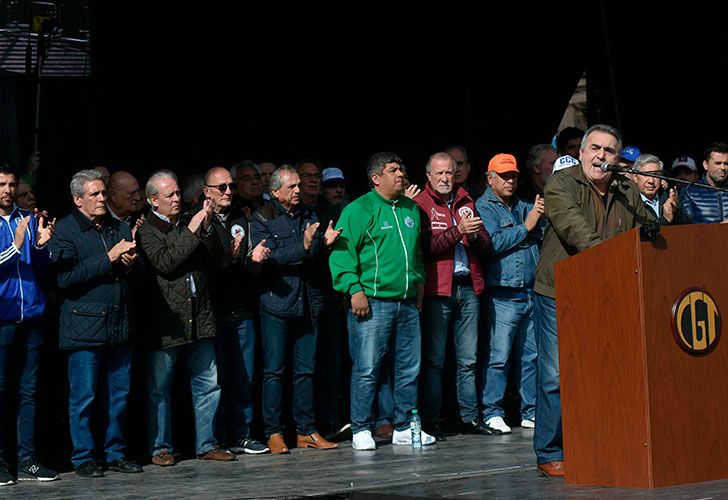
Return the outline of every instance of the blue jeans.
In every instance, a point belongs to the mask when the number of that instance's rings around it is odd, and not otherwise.
[[[103,347],[69,352],[68,363],[69,391],[69,416],[71,436],[73,445],[72,462],[75,468],[89,460],[94,459],[94,435],[92,427],[97,427],[91,423],[94,412],[94,401],[98,399],[102,423],[101,428],[105,431],[104,444],[104,452],[107,463],[125,457],[125,442],[123,436],[124,421],[130,386],[131,347],[125,345],[121,346]]]
[[[420,402],[423,422],[433,423],[438,419],[442,403],[442,372],[445,359],[447,337],[451,324],[453,328],[457,368],[456,382],[457,394],[461,417],[464,422],[470,422],[478,417],[475,377],[477,356],[479,309],[478,300],[472,286],[453,285],[452,297],[426,297],[423,304],[422,321],[422,368],[420,388],[421,393]]]
[[[363,430],[372,430],[374,422],[373,405],[376,396],[382,368],[382,361],[392,341],[394,356],[394,420],[393,424],[397,430],[407,429],[411,410],[416,408],[421,345],[419,316],[414,299],[401,301],[395,300],[382,300],[369,298],[370,312],[365,318],[356,317],[350,310],[348,319],[350,352],[353,362],[351,381],[351,410],[352,432],[356,433]]]
[[[307,435],[316,432],[314,420],[313,381],[316,347],[316,324],[303,317],[282,317],[261,311],[262,340],[264,357],[263,400],[263,414],[266,436],[269,437],[273,434],[283,433],[285,427],[282,419],[283,401],[283,384],[286,367],[286,360],[288,349],[293,348],[293,394],[292,411],[298,434]]]
[[[508,291],[495,290],[493,294],[483,298],[483,305],[486,309],[490,328],[490,343],[487,369],[483,373],[483,417],[486,421],[492,417],[505,415],[502,405],[507,383],[509,366],[509,358],[514,345],[516,350],[517,372],[520,383],[519,392],[521,401],[520,410],[522,419],[531,419],[535,418],[537,357],[535,334],[533,292],[512,293]]]
[[[393,355],[391,345],[382,361],[375,402],[374,417],[375,415],[375,428],[388,424],[392,425],[394,421],[394,406],[393,383]]]
[[[179,356],[183,356],[190,380],[195,423],[195,448],[198,455],[204,454],[217,444],[214,434],[215,419],[220,397],[220,388],[217,383],[217,372],[214,347],[212,339],[207,338],[196,340],[191,343],[163,350],[150,351],[148,359],[149,421],[149,431],[150,451],[152,455],[158,454],[161,450],[166,449],[172,452],[171,409],[171,382]]]
[[[5,398],[10,367],[13,367],[13,382],[18,385],[9,390],[17,393],[17,434],[18,456],[21,460],[32,456],[35,452],[34,436],[36,409],[36,389],[41,347],[43,341],[40,329],[40,320],[36,318],[21,323],[0,321],[0,459],[4,456],[5,448],[4,437],[2,433],[4,426],[3,417],[7,403]]]
[[[232,445],[250,437],[254,411],[253,398],[253,386],[256,334],[253,319],[237,319],[233,320],[220,320],[217,324],[217,335],[215,339],[215,350],[218,374],[218,380],[221,390],[220,400],[216,420],[216,434],[218,441]]]
[[[562,426],[561,413],[560,384],[558,350],[558,343],[555,300],[537,293],[535,297],[536,313],[536,323],[538,354],[538,383],[536,413],[536,425],[534,435],[534,446],[538,464],[563,460]]]

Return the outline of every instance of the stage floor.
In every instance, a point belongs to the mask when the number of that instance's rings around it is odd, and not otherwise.
[[[565,486],[563,481],[537,477],[532,446],[533,431],[516,428],[513,434],[502,436],[474,436],[456,435],[416,453],[409,447],[382,443],[376,452],[354,452],[349,441],[341,443],[342,449],[326,451],[292,449],[290,455],[241,455],[237,462],[228,463],[182,460],[175,467],[162,468],[147,464],[143,474],[126,474],[107,472],[103,479],[83,479],[71,472],[63,473],[60,480],[46,483],[21,482],[17,485],[0,487],[0,497],[24,499],[73,499],[190,498],[231,499],[244,498],[286,498],[310,496],[363,499],[388,498],[515,498],[519,499],[582,498],[728,498],[728,479],[670,488],[645,490]]]

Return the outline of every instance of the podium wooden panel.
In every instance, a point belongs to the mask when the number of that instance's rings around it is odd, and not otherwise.
[[[638,230],[629,231],[555,265],[557,316],[566,479],[568,484],[632,487],[657,487],[728,478],[728,343],[728,338],[719,339],[717,347],[706,356],[693,356],[682,350],[672,336],[672,305],[686,289],[697,287],[707,290],[715,300],[720,314],[728,314],[728,224],[663,227],[656,242],[641,242]]]

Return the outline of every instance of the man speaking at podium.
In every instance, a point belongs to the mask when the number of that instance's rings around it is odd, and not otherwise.
[[[539,475],[550,477],[564,477],[558,347],[554,277],[554,264],[628,230],[655,219],[645,208],[636,185],[625,176],[600,169],[604,163],[616,164],[622,144],[620,133],[611,126],[599,124],[589,128],[582,139],[579,155],[580,164],[558,172],[551,177],[545,187],[545,207],[548,223],[536,272],[535,324],[538,353],[538,380],[534,442]]]

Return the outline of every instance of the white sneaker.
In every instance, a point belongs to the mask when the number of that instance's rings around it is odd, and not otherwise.
[[[512,429],[508,426],[506,424],[501,416],[492,417],[485,422],[485,425],[501,434],[507,434],[512,432]]]
[[[393,433],[392,442],[393,445],[411,445],[412,443],[411,433],[410,429],[399,431],[395,429]],[[436,438],[430,435],[423,431],[421,431],[421,442],[423,446],[431,445],[436,442]]]
[[[521,427],[531,429],[535,428],[535,419],[533,418],[531,419],[523,419],[521,422]]]
[[[370,450],[376,450],[376,444],[371,435],[371,431],[367,430],[363,430],[358,432],[353,435],[352,441],[352,445],[353,449],[361,451]]]

